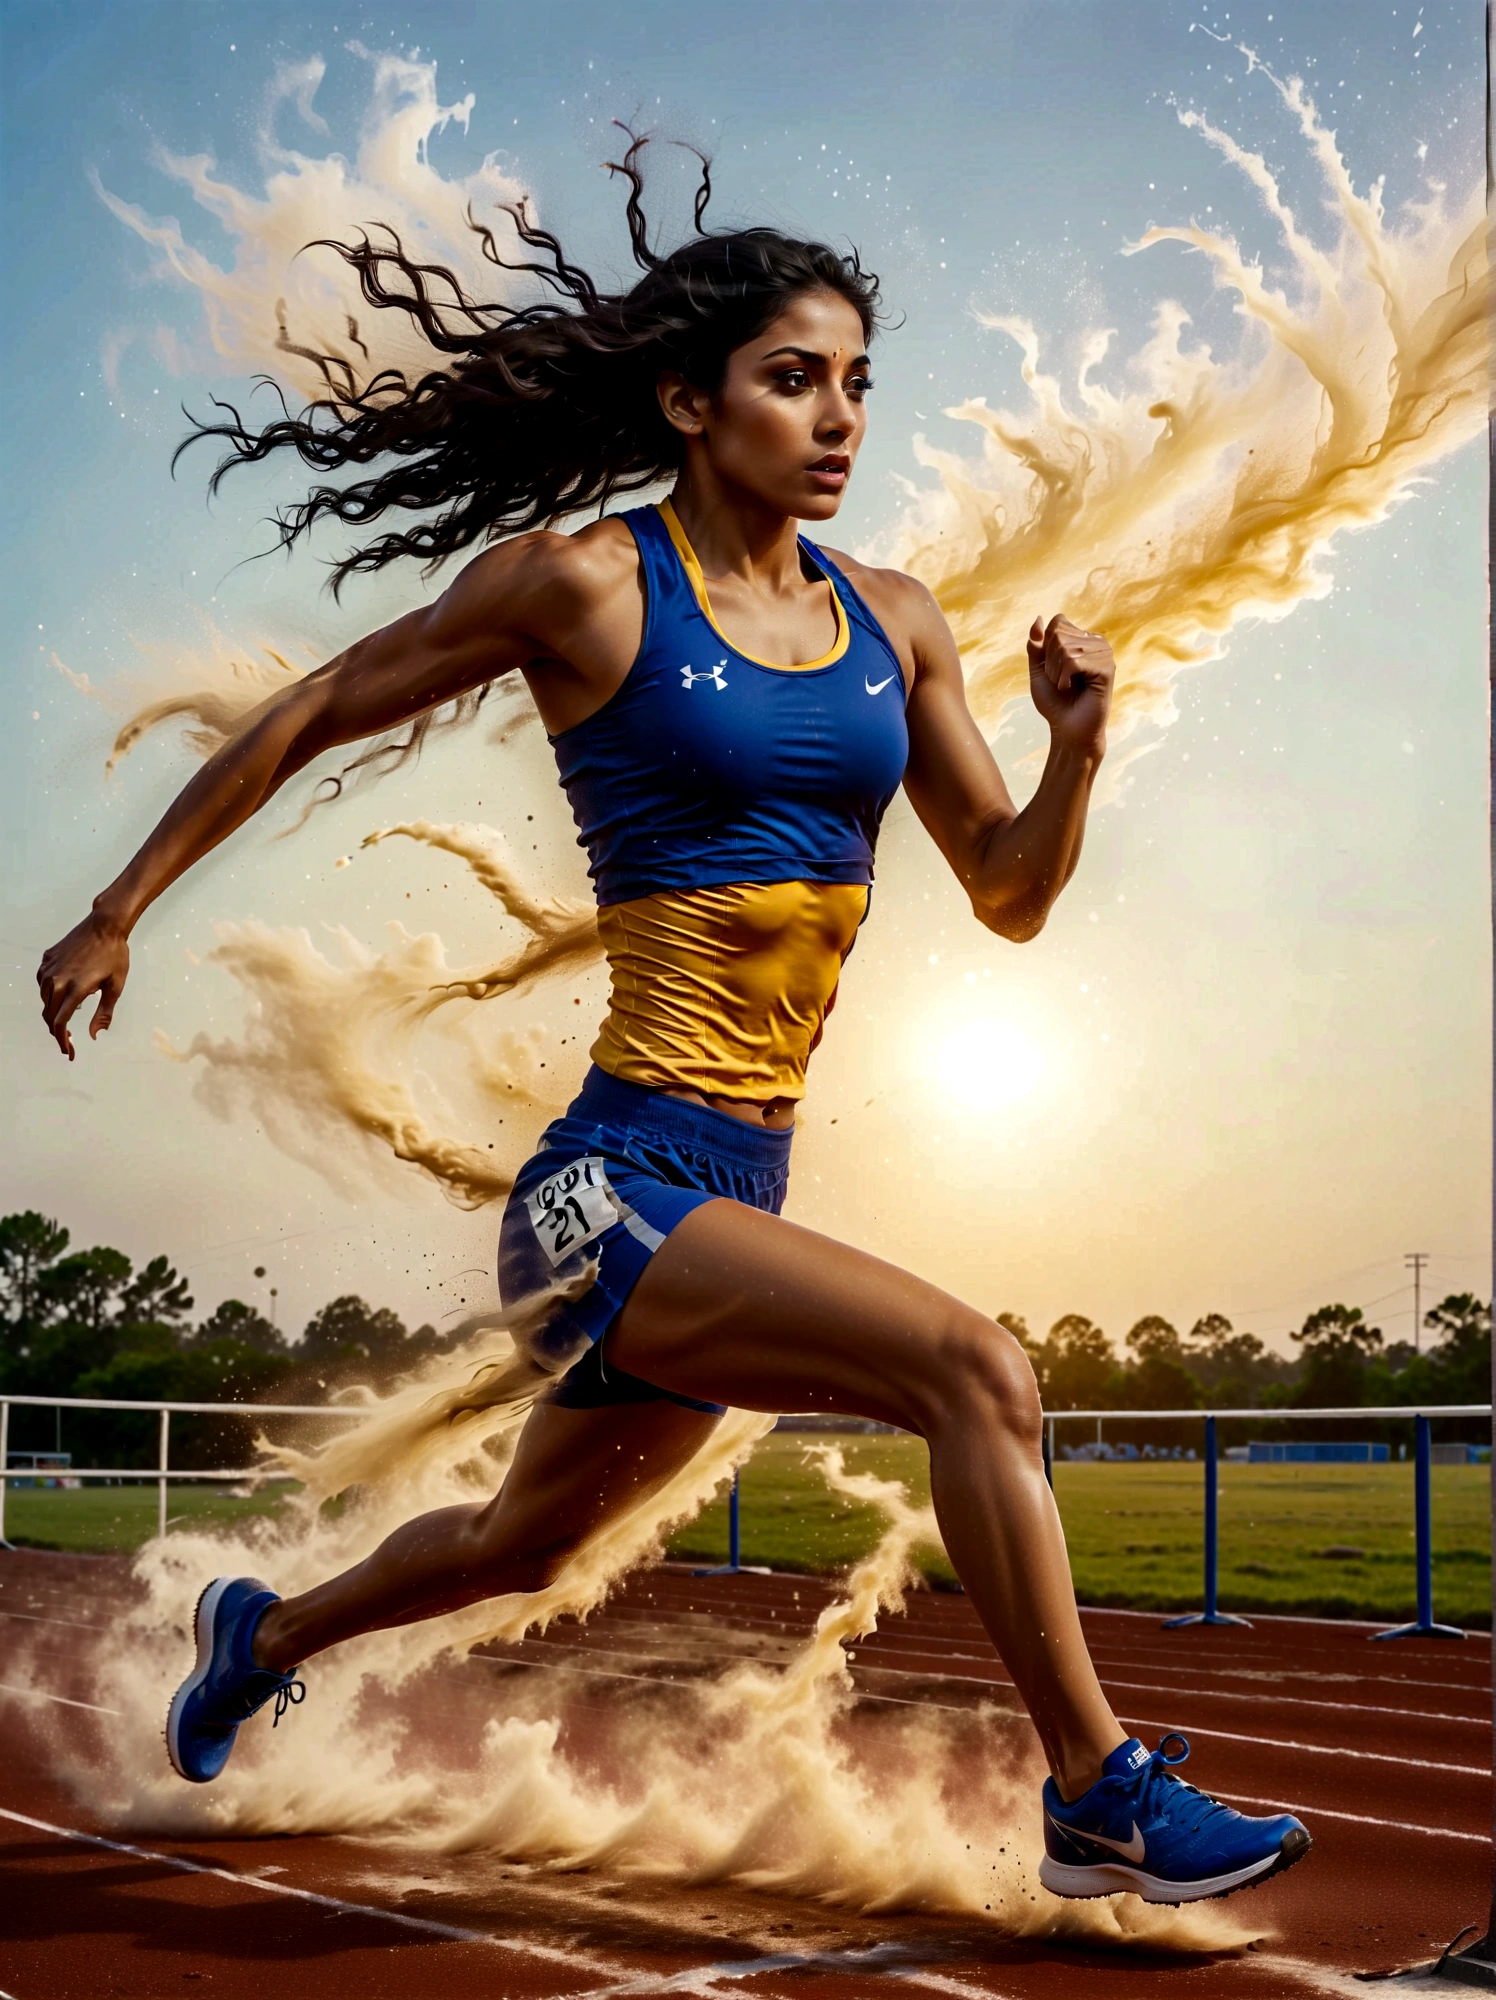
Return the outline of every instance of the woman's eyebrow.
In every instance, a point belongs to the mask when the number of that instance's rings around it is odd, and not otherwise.
[[[788,356],[792,356],[808,362],[824,364],[829,357],[820,352],[793,346],[788,346],[775,350],[763,357],[766,362]],[[864,352],[847,365],[854,367],[862,367],[870,365],[870,357]]]

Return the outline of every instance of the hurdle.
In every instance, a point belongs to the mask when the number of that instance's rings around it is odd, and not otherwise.
[[[1432,1611],[1431,1483],[1431,1420],[1480,1417],[1491,1420],[1491,1403],[1423,1406],[1248,1409],[1145,1411],[1057,1411],[1045,1413],[1046,1460],[1052,1460],[1055,1426],[1061,1421],[1095,1422],[1100,1444],[1104,1419],[1138,1422],[1204,1422],[1203,1483],[1203,1583],[1201,1611],[1163,1621],[1163,1630],[1197,1624],[1247,1626],[1251,1621],[1220,1612],[1218,1601],[1218,1501],[1217,1422],[1229,1419],[1263,1423],[1275,1421],[1324,1421],[1413,1420],[1415,1425],[1415,1579],[1417,1612],[1413,1623],[1368,1636],[1375,1638],[1421,1637],[1464,1638],[1460,1628],[1436,1625]]]
[[[1435,1623],[1432,1611],[1431,1482],[1431,1442],[1429,1418],[1419,1414],[1415,1429],[1415,1529],[1417,1608],[1414,1622],[1373,1634],[1373,1639],[1378,1641],[1418,1637],[1464,1640],[1466,1634],[1461,1628]]]
[[[767,1575],[772,1573],[766,1565],[744,1565],[741,1560],[740,1469],[735,1469],[729,1496],[728,1513],[729,1554],[727,1564],[697,1568],[692,1571],[693,1576],[702,1577],[746,1574]]]
[[[1198,1624],[1217,1626],[1250,1626],[1251,1620],[1219,1611],[1218,1604],[1218,1466],[1216,1416],[1206,1416],[1204,1428],[1204,1557],[1203,1606],[1200,1612],[1186,1614],[1164,1621],[1164,1630]]]

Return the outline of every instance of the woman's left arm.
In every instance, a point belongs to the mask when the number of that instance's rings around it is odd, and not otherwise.
[[[964,678],[954,637],[928,590],[911,584],[907,597],[916,679],[907,706],[911,750],[904,785],[917,813],[964,886],[979,920],[997,934],[1019,943],[1036,936],[1080,859],[1091,786],[1104,755],[1115,664],[1106,639],[1082,631],[1062,616],[1035,621],[1028,638],[1031,695],[1050,730],[1050,749],[1039,787],[1023,810],[1017,812],[995,760],[966,704]]]

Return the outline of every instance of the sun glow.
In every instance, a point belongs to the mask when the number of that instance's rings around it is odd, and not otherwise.
[[[1053,1065],[1040,1043],[1027,1031],[1010,1020],[984,1013],[944,1019],[930,1025],[925,1045],[927,1074],[951,1109],[979,1116],[1007,1110],[1032,1096],[1052,1077]]]

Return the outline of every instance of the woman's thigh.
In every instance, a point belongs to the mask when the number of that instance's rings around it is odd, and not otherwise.
[[[715,1200],[685,1217],[656,1252],[606,1339],[607,1357],[613,1364],[673,1392],[749,1409],[827,1411],[885,1420],[928,1436],[962,1399],[980,1395],[1016,1419],[1038,1426],[1038,1401],[1028,1360],[1007,1330],[919,1277],[811,1230],[728,1200]]]
[[[554,1556],[562,1560],[620,1514],[666,1484],[706,1444],[720,1418],[663,1401],[584,1410],[538,1404],[525,1423],[504,1486],[473,1523],[484,1556],[492,1561]]]

